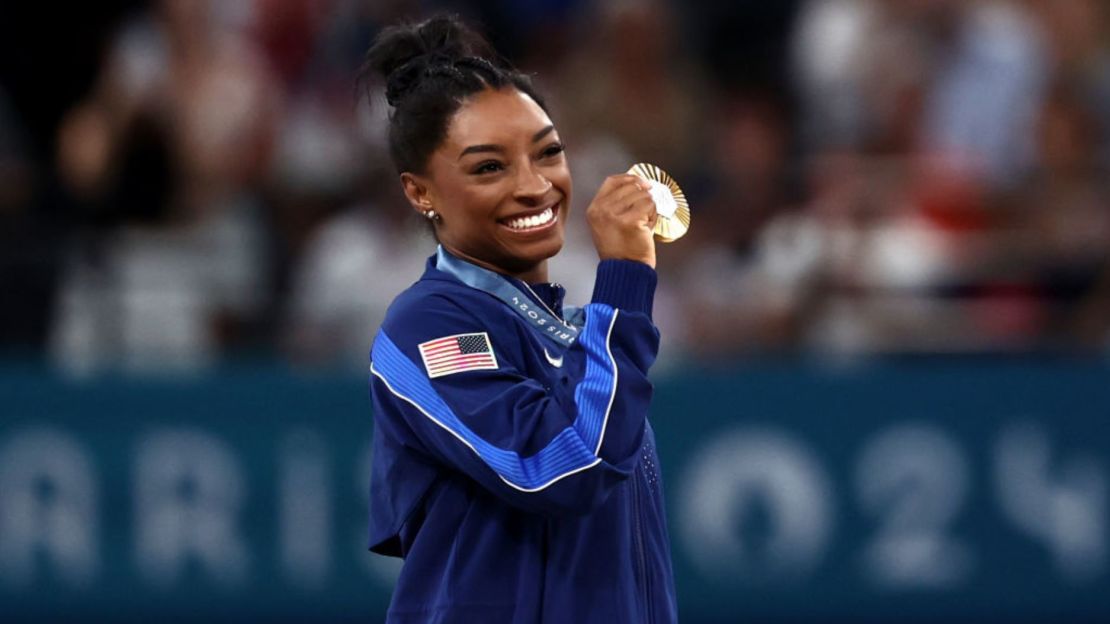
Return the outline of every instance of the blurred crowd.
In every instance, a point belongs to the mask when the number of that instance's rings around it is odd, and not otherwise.
[[[552,278],[568,286],[571,302],[588,299],[596,259],[581,213],[604,177],[646,160],[675,176],[690,199],[694,221],[688,237],[660,249],[657,320],[665,337],[664,362],[709,362],[769,354],[986,353],[1002,352],[1105,353],[1110,347],[1110,67],[1110,6],[1100,0],[806,0],[790,1],[567,0],[419,2],[400,0],[162,0],[119,4],[112,17],[89,25],[88,47],[59,53],[84,55],[88,78],[63,101],[16,78],[0,84],[0,346],[42,354],[67,371],[197,371],[232,356],[277,356],[300,366],[365,368],[370,339],[394,295],[418,277],[435,241],[402,197],[385,145],[387,111],[378,84],[358,89],[354,79],[370,40],[383,25],[445,9],[480,24],[505,56],[537,78],[567,148],[576,189],[566,249],[552,264]],[[31,123],[42,106],[58,109],[45,123]]]

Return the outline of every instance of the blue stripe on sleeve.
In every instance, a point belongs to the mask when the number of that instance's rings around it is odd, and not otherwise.
[[[609,348],[609,336],[618,311],[603,304],[586,305],[587,321],[579,339],[587,353],[585,375],[574,392],[578,413],[572,426],[565,428],[534,456],[522,457],[513,451],[494,446],[468,428],[453,412],[434,389],[424,371],[412,361],[382,332],[375,339],[372,354],[372,372],[382,380],[393,394],[410,403],[430,419],[469,447],[510,486],[525,491],[538,491],[567,476],[595,465],[601,459],[597,456],[604,434],[604,429],[616,391],[617,377],[616,365]]]
[[[579,411],[573,425],[588,447],[596,454],[600,449],[606,422],[615,392],[617,373],[616,364],[609,349],[609,336],[618,311],[604,304],[590,303],[585,308],[587,322],[578,339],[586,352],[587,357],[584,377],[576,388],[574,398]]]

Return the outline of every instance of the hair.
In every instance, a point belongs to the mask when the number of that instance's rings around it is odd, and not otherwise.
[[[430,154],[444,141],[451,118],[469,96],[486,89],[514,88],[529,96],[546,111],[546,104],[536,92],[529,77],[516,70],[496,54],[488,42],[454,15],[439,15],[419,23],[402,23],[385,28],[376,38],[367,52],[359,77],[359,84],[367,84],[374,73],[384,78],[386,99],[391,110],[389,117],[389,147],[391,157],[398,172],[424,173]]]

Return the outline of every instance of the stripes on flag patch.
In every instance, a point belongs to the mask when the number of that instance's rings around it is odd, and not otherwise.
[[[498,365],[487,332],[462,334],[440,338],[419,344],[419,349],[426,371],[431,379],[451,374],[472,370],[498,369]]]

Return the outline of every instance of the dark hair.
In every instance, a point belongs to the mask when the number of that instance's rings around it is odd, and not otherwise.
[[[369,74],[378,73],[384,78],[386,99],[391,108],[389,134],[390,153],[398,172],[423,173],[429,157],[445,138],[450,119],[467,97],[488,88],[499,89],[510,86],[528,95],[546,110],[546,105],[534,90],[529,77],[515,70],[495,53],[489,43],[455,16],[440,15],[416,24],[408,23],[387,27],[377,37],[369,49],[360,73],[360,83],[368,83]]]

